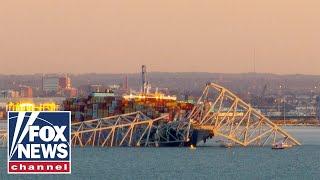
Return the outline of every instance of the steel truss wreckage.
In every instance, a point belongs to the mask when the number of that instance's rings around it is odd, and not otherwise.
[[[152,120],[141,112],[136,112],[75,123],[72,124],[72,132],[71,136],[72,146],[77,147],[117,147],[121,146],[130,147],[149,147],[172,146],[195,146],[201,141],[205,141],[210,138],[214,137],[218,137],[233,145],[244,146],[270,146],[279,143],[284,143],[291,146],[297,145],[301,145],[298,141],[284,130],[242,100],[229,90],[219,85],[212,83],[207,83],[201,96],[190,113],[185,117],[175,121],[168,121],[168,116],[166,115]],[[0,130],[0,146],[6,146],[7,135],[5,130]]]
[[[204,141],[215,136],[220,137],[235,145],[244,146],[268,146],[278,143],[285,143],[289,145],[300,145],[300,143],[289,134],[242,100],[230,91],[223,87],[213,83],[208,83],[205,88],[201,96],[188,116],[179,120],[171,122],[167,121],[168,116],[163,116],[152,120],[140,112],[126,114],[72,124],[72,145],[81,147],[90,146],[110,147],[119,146],[131,146],[136,147],[143,146],[147,147],[170,146],[187,146],[191,145],[196,146],[200,141]]]
[[[258,111],[253,108],[227,89],[214,83],[208,83],[205,88],[201,96],[190,114],[189,113],[188,119],[190,123],[190,130],[192,129],[198,132],[205,133],[207,135],[200,138],[206,138],[209,136],[219,136],[224,138],[230,142],[242,146],[261,146],[272,145],[278,143],[285,143],[290,146],[301,145],[298,141],[280,127],[272,122]]]
[[[155,119],[151,119],[142,113],[140,112],[135,112],[131,113],[104,118],[81,122],[72,124],[72,136],[71,140],[73,146],[78,146],[82,147],[89,146],[108,147],[123,146],[131,146],[135,147],[144,146],[150,147],[151,145],[156,147],[165,145],[168,146],[173,145],[177,145],[184,142],[183,135],[174,124],[178,124],[174,122],[167,122],[168,116],[163,116]]]

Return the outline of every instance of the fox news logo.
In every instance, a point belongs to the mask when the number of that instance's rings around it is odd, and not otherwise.
[[[65,111],[51,112],[8,112],[8,174],[30,173],[35,174],[35,173],[56,174],[66,174],[71,173],[71,142],[70,140],[71,136],[70,132],[71,124],[70,112]]]

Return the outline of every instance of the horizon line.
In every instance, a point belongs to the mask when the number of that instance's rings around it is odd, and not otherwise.
[[[298,75],[303,76],[320,76],[320,74],[316,74],[298,73],[288,73],[288,74],[265,72],[240,72],[236,73],[228,72],[216,72],[196,71],[175,71],[177,72],[171,71],[150,71],[147,73],[166,73],[170,74],[177,73],[194,73],[213,74],[225,74],[229,75],[246,74],[255,75],[253,74],[262,75],[267,75],[286,76]],[[38,72],[36,73],[32,73],[14,74],[0,73],[0,76],[15,76],[34,75],[64,75],[88,75],[92,74],[101,75],[105,74],[114,75],[131,75],[140,74],[140,72],[132,72],[124,73],[126,72],[120,73],[114,73],[92,72],[74,73],[58,72],[54,72],[42,73]]]

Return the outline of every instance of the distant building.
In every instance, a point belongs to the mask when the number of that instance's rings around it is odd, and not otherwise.
[[[19,92],[14,90],[3,90],[2,92],[1,90],[0,97],[3,98],[19,98],[20,96],[19,97]]]
[[[66,75],[67,76],[60,77],[59,80],[59,86],[62,90],[65,89],[70,89],[72,87],[71,84],[71,79]]]
[[[43,83],[42,81],[43,85],[42,83],[43,91],[46,93],[53,93],[51,92],[57,93],[59,90],[59,76],[52,75],[54,76],[44,76],[43,79]]]
[[[28,98],[32,98],[33,96],[33,89],[31,87],[27,86],[20,86],[20,97]]]
[[[78,90],[75,88],[67,88],[69,89],[64,89],[64,96],[67,97],[76,97],[78,94]]]
[[[89,95],[93,92],[103,92],[105,88],[101,85],[83,85],[79,87],[78,90],[78,95],[83,96],[87,96]]]

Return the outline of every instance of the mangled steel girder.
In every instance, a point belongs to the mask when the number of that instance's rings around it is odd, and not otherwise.
[[[146,116],[140,112],[136,112],[109,117],[75,123],[72,124],[72,145],[80,147],[95,146],[103,147],[126,146],[134,146],[132,147],[140,146],[157,146],[179,144],[183,143],[186,138],[183,135],[182,130],[178,130],[178,122],[177,124],[173,122],[168,123],[167,121],[168,115],[160,117],[155,119],[151,119]]]
[[[246,103],[229,90],[223,87],[213,83],[208,83],[205,88],[201,96],[194,107],[188,118],[190,121],[190,127],[196,130],[209,132],[216,136],[223,137],[234,143],[238,144],[242,146],[257,145],[259,146],[270,145],[281,142],[291,145],[300,145],[300,143],[293,137],[280,127],[271,121],[259,112]]]

